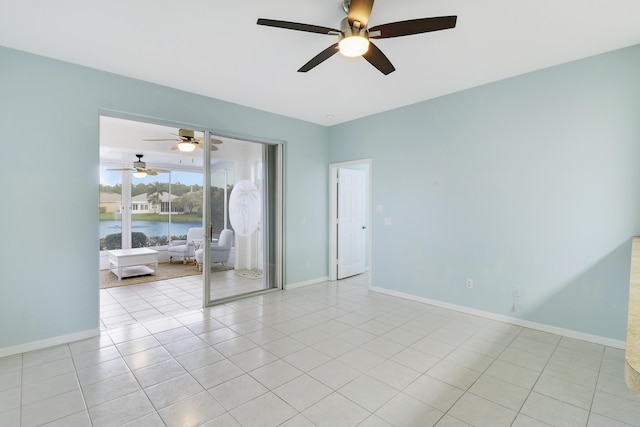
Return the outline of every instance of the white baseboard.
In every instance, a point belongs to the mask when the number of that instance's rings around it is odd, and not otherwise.
[[[377,287],[371,287],[370,290],[376,292],[431,305],[440,307],[497,321],[563,336],[615,348],[622,349],[626,349],[626,342],[605,337],[588,334],[570,329],[566,329],[544,324],[502,315],[439,301],[412,295]]]
[[[45,348],[73,342],[97,336],[101,333],[99,328],[95,328],[70,334],[49,338],[44,340],[34,341],[9,347],[0,348],[0,358],[14,355]]]
[[[319,283],[325,282],[329,280],[328,276],[327,276],[319,278],[313,279],[306,281],[289,284],[284,285],[284,289],[288,290],[297,288],[305,286],[313,285]]]

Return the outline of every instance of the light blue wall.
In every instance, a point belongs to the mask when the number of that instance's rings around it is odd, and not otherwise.
[[[285,141],[285,283],[295,283],[327,276],[327,230],[328,128],[148,83],[0,47],[0,129],[3,140],[0,161],[2,243],[0,253],[0,348],[8,347],[98,328],[98,210],[99,111],[105,109],[194,124],[236,134]],[[309,219],[303,231],[289,223],[289,218],[297,218],[303,214]],[[304,268],[303,258],[314,260],[311,268]]]
[[[640,47],[635,47],[540,71],[341,125],[326,128],[232,104],[0,47],[0,129],[3,138],[0,169],[2,241],[0,252],[0,349],[95,328],[98,324],[97,206],[98,202],[98,118],[101,108],[199,125],[237,134],[285,141],[285,282],[291,284],[327,276],[328,196],[328,163],[367,158],[373,159],[373,205],[384,205],[384,214],[373,213],[373,284],[387,289],[616,339],[624,340],[627,313],[630,237],[640,233],[640,168],[635,167],[640,154]],[[520,288],[520,311],[511,312],[513,287]],[[472,277],[475,288],[467,290],[464,281]],[[392,226],[383,226],[384,217],[392,218]]]
[[[373,205],[384,205],[383,214],[373,213],[373,285],[394,291],[619,340],[625,339],[628,302],[630,239],[640,231],[640,45],[509,79],[330,128],[330,162],[372,157]],[[520,289],[519,310],[512,313],[514,287]],[[466,289],[466,278],[474,279],[474,289]],[[392,218],[392,226],[383,226],[384,217]]]

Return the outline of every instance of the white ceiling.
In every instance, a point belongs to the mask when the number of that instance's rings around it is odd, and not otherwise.
[[[147,139],[175,139],[179,129],[153,124],[110,117],[100,116],[100,160],[103,165],[108,165],[117,167],[130,168],[137,159],[135,154],[142,154],[148,168],[160,168],[173,170],[192,171],[200,172],[203,167],[203,150],[196,148],[191,154],[171,149],[176,144],[176,140],[162,141],[147,141]],[[215,136],[223,143],[215,146],[219,149],[212,153],[211,163],[214,169],[219,165],[230,164],[240,158],[244,158],[251,150],[254,155],[260,155],[260,150],[256,145],[249,142],[225,137]],[[195,132],[195,137],[203,137],[203,132]]]
[[[640,0],[377,0],[371,16],[370,26],[407,19],[447,15],[458,15],[457,27],[451,30],[375,41],[397,69],[386,77],[361,58],[349,59],[337,54],[306,74],[295,71],[319,52],[336,41],[330,36],[259,26],[255,22],[260,17],[336,27],[344,16],[339,0],[108,0],[0,0],[0,45],[18,49],[164,85],[324,125],[332,125],[535,70],[640,43]]]

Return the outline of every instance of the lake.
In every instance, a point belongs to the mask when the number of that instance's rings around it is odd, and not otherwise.
[[[143,232],[147,237],[158,236],[168,236],[168,222],[146,221],[132,220],[132,232]],[[100,223],[99,237],[103,238],[107,235],[121,232],[121,221],[113,220],[101,220]],[[176,236],[186,235],[189,228],[196,227],[202,227],[201,222],[180,222],[180,223],[171,223],[171,235]]]

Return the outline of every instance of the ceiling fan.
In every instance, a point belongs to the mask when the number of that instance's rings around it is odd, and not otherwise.
[[[144,141],[173,141],[178,142],[170,149],[175,150],[179,150],[185,152],[189,152],[194,151],[196,147],[203,149],[204,145],[203,139],[194,136],[194,130],[179,129],[178,134],[172,134],[178,138],[158,139],[144,139]],[[224,142],[223,141],[211,138],[211,151],[216,151],[220,148],[216,146]]]
[[[300,31],[338,36],[340,40],[317,55],[301,67],[297,72],[307,72],[332,56],[338,51],[345,56],[354,57],[361,56],[386,76],[395,70],[395,68],[381,50],[372,43],[369,39],[382,39],[417,34],[454,28],[457,20],[457,16],[445,16],[407,20],[384,24],[368,28],[368,22],[373,6],[374,0],[343,0],[342,5],[348,16],[341,21],[340,30],[331,28],[292,22],[259,18],[256,24]]]
[[[158,169],[146,168],[146,162],[142,161],[143,154],[136,154],[135,156],[139,159],[133,162],[133,168],[107,169],[111,171],[120,170],[130,170],[134,172],[133,175],[137,178],[143,178],[147,176],[147,175],[154,176],[160,173],[169,173],[169,170],[162,169]]]

